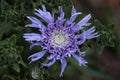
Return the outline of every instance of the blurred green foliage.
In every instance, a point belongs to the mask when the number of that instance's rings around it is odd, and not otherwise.
[[[103,25],[97,20],[95,20],[94,24],[96,27],[96,28],[100,35],[101,36],[97,38],[86,42],[83,46],[79,46],[82,51],[87,51],[85,52],[90,53],[85,57],[88,62],[89,62],[88,67],[86,67],[84,68],[79,66],[77,62],[73,59],[71,58],[67,58],[68,64],[63,77],[61,78],[59,78],[60,66],[59,62],[56,62],[52,67],[48,69],[41,66],[40,63],[42,62],[38,61],[37,62],[30,64],[28,64],[27,56],[31,54],[29,53],[33,53],[29,49],[27,42],[26,43],[22,37],[22,36],[24,32],[28,32],[32,30],[30,29],[24,29],[24,25],[29,21],[26,18],[27,15],[33,15],[33,12],[35,8],[41,8],[41,5],[44,4],[49,11],[53,10],[56,14],[59,14],[58,10],[58,6],[63,6],[66,13],[66,14],[70,15],[70,12],[67,12],[71,10],[72,3],[73,4],[71,0],[0,0],[0,80],[34,80],[32,79],[39,80],[74,80],[72,79],[81,80],[89,80],[90,77],[97,77],[103,80],[112,80],[111,75],[108,74],[102,69],[94,58],[91,58],[91,54],[95,52],[95,49],[97,53],[102,54],[105,47],[115,47],[116,43],[116,38],[113,29],[114,29],[114,25],[107,26]],[[36,48],[33,52],[38,51],[39,49],[40,48]]]
[[[114,24],[112,24],[108,26],[103,25],[97,20],[95,20],[94,25],[95,26],[97,31],[99,32],[100,36],[101,37],[96,38],[95,44],[96,42],[97,44],[96,45],[96,49],[98,53],[102,54],[105,47],[115,47],[115,40],[117,39],[115,35]]]
[[[0,53],[0,61],[2,61],[1,64],[4,65],[10,66],[12,68],[17,72],[20,72],[20,67],[19,66],[20,64],[24,66],[25,68],[26,66],[22,59],[21,55],[23,48],[22,46],[18,46],[14,45],[16,44],[16,37],[14,34],[13,36],[7,39],[3,42],[2,41],[3,46],[1,46],[0,50],[1,48]]]

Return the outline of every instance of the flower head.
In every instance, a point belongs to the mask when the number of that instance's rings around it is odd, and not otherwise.
[[[43,10],[39,9],[35,9],[35,15],[36,15],[45,21],[47,24],[46,26],[39,20],[37,18],[29,16],[26,17],[30,20],[31,20],[32,24],[27,24],[26,27],[30,27],[37,28],[39,29],[40,33],[26,33],[22,36],[26,39],[25,40],[31,43],[30,49],[35,46],[41,46],[43,50],[39,52],[35,53],[27,58],[31,60],[31,62],[32,62],[36,61],[43,57],[45,54],[49,54],[50,55],[46,58],[51,62],[47,63],[42,63],[43,66],[47,66],[48,67],[52,65],[58,60],[60,60],[61,64],[61,71],[60,75],[61,77],[67,65],[66,59],[64,59],[68,56],[71,57],[71,56],[76,59],[79,63],[81,65],[85,66],[87,62],[85,61],[83,57],[85,54],[85,52],[81,52],[78,46],[83,44],[87,39],[90,39],[95,38],[99,36],[97,32],[95,32],[95,28],[94,26],[88,29],[89,30],[84,30],[85,25],[86,26],[90,26],[91,23],[87,22],[90,20],[91,16],[91,14],[89,14],[86,16],[81,20],[77,23],[75,24],[74,20],[75,20],[78,15],[83,14],[80,12],[76,12],[76,10],[73,6],[72,8],[71,15],[70,19],[65,19],[64,16],[65,15],[63,11],[62,7],[59,7],[60,15],[56,21],[54,18],[54,13],[52,14],[46,10],[45,6],[43,4],[42,6]],[[81,30],[84,31],[80,34],[76,33]],[[75,54],[78,53],[80,54]]]

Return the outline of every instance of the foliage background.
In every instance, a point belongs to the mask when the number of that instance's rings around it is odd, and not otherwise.
[[[119,25],[120,17],[119,12],[120,14],[120,1],[118,0],[0,0],[0,80],[119,80],[120,78],[120,29]],[[30,62],[27,59],[28,56],[33,53],[37,51],[40,51],[41,49],[40,47],[36,47],[31,50],[29,50],[29,43],[25,42],[23,38],[23,33],[34,31],[38,31],[36,29],[30,28],[24,29],[25,24],[30,23],[30,21],[25,17],[29,15],[34,17],[34,9],[37,8],[41,8],[42,3],[43,5],[44,3],[48,11],[54,11],[58,16],[59,14],[58,9],[57,11],[58,6],[63,6],[64,10],[67,15],[65,17],[69,19],[72,5],[74,5],[77,10],[83,12],[83,15],[78,17],[76,21],[76,22],[90,12],[93,16],[91,22],[95,25],[97,30],[100,34],[101,35],[99,38],[87,41],[84,45],[80,46],[80,49],[86,51],[87,53],[85,58],[88,62],[88,63],[87,67],[85,67],[79,66],[77,62],[72,58],[67,58],[68,65],[63,75],[63,77],[59,78],[60,68],[60,63],[56,62],[53,66],[49,68],[43,67],[39,64],[45,59],[41,59],[41,60],[31,64],[27,64]]]

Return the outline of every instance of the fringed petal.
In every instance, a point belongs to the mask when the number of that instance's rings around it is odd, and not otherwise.
[[[52,54],[48,57],[46,58],[49,60],[53,59],[56,55],[57,54]]]
[[[26,41],[40,41],[42,38],[43,37],[39,34],[35,33],[26,33],[22,36],[24,37]]]
[[[31,16],[27,16],[28,19],[32,21],[32,22],[36,24],[41,23],[37,18]]]
[[[45,50],[43,50],[43,51],[35,53],[27,58],[29,59],[27,60],[30,60],[30,63],[40,59],[41,58],[45,55],[47,51]]]
[[[46,28],[41,21],[34,17],[28,16],[27,17],[30,21],[31,19],[32,24],[28,24],[24,26],[26,27],[30,27],[39,28],[42,33]]]
[[[72,6],[71,16],[72,15],[76,13],[76,8],[75,10],[74,6]]]
[[[75,7],[74,9],[74,5],[72,8],[71,15],[69,22],[72,23],[76,18],[79,14],[83,14],[80,12],[77,13]]]
[[[39,26],[42,27],[40,25],[32,23],[33,24],[28,24],[24,26],[26,27],[30,27],[39,28]]]
[[[44,26],[41,21],[34,17],[28,16],[27,17],[30,21],[31,19],[32,24],[28,24],[24,26],[26,27],[30,27],[41,28],[41,26]]]
[[[81,39],[76,43],[79,45],[83,44],[87,39],[90,39],[95,38],[101,36],[97,33],[99,32],[95,32],[95,27],[94,26],[89,29],[85,31],[82,31],[84,32],[79,35],[75,36],[76,39]]]
[[[81,14],[80,12],[78,13],[73,14],[70,18],[70,22],[72,23],[76,18],[77,16]]]
[[[83,44],[86,40],[85,32],[83,32],[83,33],[79,35],[77,39],[81,39],[76,43],[79,45]]]
[[[42,63],[43,66],[45,66],[49,67],[53,65],[55,63],[56,59],[54,58],[53,57],[52,61],[46,64],[47,63]]]
[[[46,6],[42,5],[42,8],[44,12],[47,12],[45,7]]]
[[[60,12],[60,16],[59,19],[64,19],[64,12],[61,6],[58,7]]]
[[[48,23],[53,23],[54,22],[54,18],[51,14],[50,12],[46,11],[46,9],[44,5],[42,5],[43,11],[40,9],[35,9],[35,15],[39,16],[41,18]]]
[[[76,48],[79,53],[79,57],[80,56],[84,57],[85,56],[85,52],[81,52],[78,46],[76,44]]]
[[[95,32],[95,27],[93,25],[93,27],[89,29],[86,31],[85,30],[85,35],[86,39],[90,39],[95,38],[101,36],[97,33],[99,32]]]
[[[85,65],[89,62],[87,62],[81,57],[75,54],[72,54],[73,57],[78,61],[80,66],[82,66],[80,65],[87,66]]]
[[[35,42],[31,43],[30,48],[31,49],[36,46],[41,46],[42,43],[40,42],[36,42],[34,43]]]
[[[84,28],[84,26],[90,26],[90,24],[92,24],[87,22],[91,19],[91,14],[89,14],[86,16],[76,24],[73,28],[74,31],[76,32]]]
[[[60,14],[60,15],[56,21],[56,27],[60,27],[65,21],[67,19],[64,19],[64,12],[61,6],[58,7]]]
[[[67,65],[67,63],[65,59],[66,58],[62,58],[60,59],[61,65],[61,70],[60,77],[61,77]]]

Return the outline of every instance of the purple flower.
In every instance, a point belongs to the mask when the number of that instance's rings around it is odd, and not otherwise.
[[[64,16],[65,15],[63,11],[62,7],[59,7],[60,15],[57,19],[56,21],[54,18],[54,13],[52,14],[46,10],[45,6],[43,4],[42,6],[43,10],[39,9],[35,9],[35,15],[39,17],[44,20],[47,24],[48,25],[44,25],[41,21],[34,17],[28,16],[26,17],[32,22],[31,24],[27,24],[26,27],[30,27],[37,28],[39,29],[40,33],[25,33],[23,36],[27,42],[31,43],[30,49],[31,49],[35,46],[41,46],[43,50],[39,52],[35,53],[27,58],[31,61],[30,63],[38,60],[44,56],[46,54],[48,54],[47,60],[50,62],[46,63],[42,63],[43,66],[45,66],[49,67],[55,63],[57,61],[55,60],[60,60],[61,64],[61,71],[60,75],[61,77],[67,65],[66,59],[64,58],[68,57],[72,57],[71,56],[79,62],[79,64],[85,66],[87,63],[84,59],[85,52],[81,52],[78,46],[83,44],[86,40],[98,37],[99,36],[97,32],[95,32],[95,28],[94,26],[90,28],[87,30],[84,29],[85,26],[90,26],[91,23],[87,22],[90,20],[91,16],[91,14],[89,14],[86,16],[81,20],[77,23],[75,24],[74,20],[75,20],[78,15],[83,14],[80,12],[76,12],[76,10],[73,6],[72,8],[71,15],[70,19],[65,19]],[[80,31],[81,29],[81,33],[79,34],[76,32]],[[78,53],[80,54],[75,54]]]

